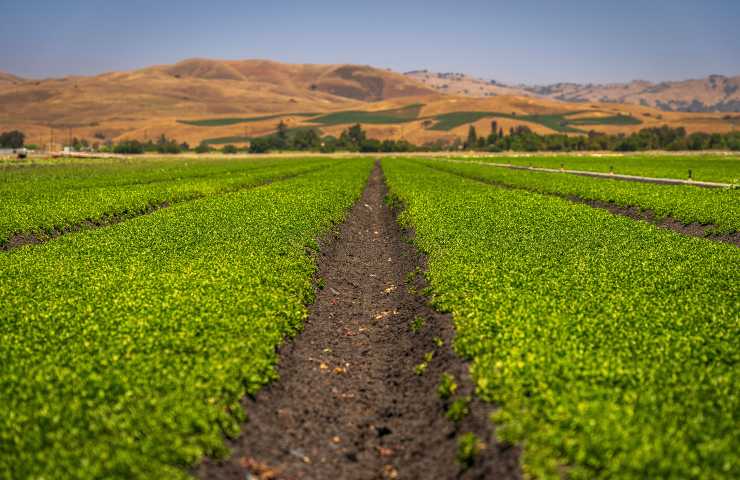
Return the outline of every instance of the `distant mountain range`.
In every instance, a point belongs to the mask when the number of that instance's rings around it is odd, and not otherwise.
[[[627,83],[597,84],[561,83],[541,86],[508,85],[459,73],[437,73],[424,70],[406,72],[407,76],[444,93],[480,97],[499,95],[527,95],[573,103],[597,102],[638,105],[657,108],[664,111],[691,112],[740,112],[740,76],[728,77],[720,75],[713,75],[700,79],[654,83],[638,80]]]

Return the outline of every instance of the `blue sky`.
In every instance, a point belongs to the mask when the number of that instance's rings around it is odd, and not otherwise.
[[[404,0],[346,1],[324,0],[305,1],[181,1],[0,0],[0,70],[34,78],[130,69],[195,57],[234,59],[261,58],[300,63],[360,63],[402,71],[417,69],[463,72],[507,82],[550,83],[561,81],[596,82],[625,81],[634,79],[667,80],[702,77],[711,74],[740,75],[740,0],[675,0],[471,1]]]

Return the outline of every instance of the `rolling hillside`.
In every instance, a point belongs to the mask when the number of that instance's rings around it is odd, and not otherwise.
[[[436,73],[425,70],[419,70],[405,73],[408,77],[418,81],[442,93],[478,97],[486,97],[498,95],[524,95],[557,100],[572,103],[601,102],[607,103],[630,104],[652,107],[665,111],[692,112],[740,112],[740,76],[728,77],[720,75],[712,75],[702,79],[656,83],[638,80],[627,83],[617,83],[604,85],[594,84],[562,83],[539,86],[518,85],[512,86],[459,73]]]
[[[454,139],[465,135],[470,125],[475,125],[479,134],[489,134],[492,120],[504,130],[524,124],[539,133],[583,134],[591,130],[613,133],[628,133],[648,126],[683,126],[689,131],[726,132],[736,128],[740,117],[717,113],[692,113],[664,112],[649,106],[593,101],[566,102],[542,97],[520,89],[448,74],[443,80],[452,84],[465,81],[468,91],[448,87],[449,94],[440,92],[438,84],[412,75],[404,75],[367,66],[349,65],[295,65],[263,60],[230,61],[191,59],[172,65],[160,65],[127,72],[112,72],[90,77],[74,76],[56,79],[26,80],[6,74],[0,75],[0,130],[20,129],[26,133],[28,142],[47,146],[53,137],[57,145],[73,136],[101,142],[135,138],[141,140],[153,139],[162,134],[192,144],[207,141],[214,144],[243,143],[249,139],[274,132],[278,121],[284,121],[291,128],[315,127],[325,134],[337,135],[352,123],[362,123],[371,137],[404,139],[417,143]],[[474,87],[489,95],[472,95]]]

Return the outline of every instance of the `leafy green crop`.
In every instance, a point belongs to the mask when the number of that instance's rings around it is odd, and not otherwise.
[[[723,155],[625,155],[611,154],[606,156],[590,154],[585,155],[524,156],[498,157],[489,159],[481,158],[482,161],[490,161],[496,163],[507,163],[515,165],[554,168],[558,168],[562,166],[567,169],[601,172],[613,172],[619,174],[682,179],[687,179],[690,169],[694,180],[709,181],[740,184],[740,157]]]
[[[0,245],[4,244],[14,233],[42,233],[87,221],[94,221],[107,216],[132,217],[162,203],[172,203],[257,185],[275,179],[297,174],[328,165],[332,161],[324,159],[253,160],[148,160],[121,161],[80,164],[46,165],[28,168],[0,169],[0,197],[4,200],[0,204]]]
[[[314,262],[305,251],[341,220],[362,190],[372,165],[369,160],[335,161],[329,168],[255,188],[186,202],[106,228],[67,235],[42,245],[20,248],[0,255],[0,406],[0,478],[186,478],[186,470],[208,453],[224,453],[223,434],[236,435],[243,413],[239,400],[275,377],[276,346],[300,329],[313,295]]]
[[[406,205],[399,221],[415,230],[415,244],[428,255],[428,274],[436,309],[452,312],[457,331],[456,350],[470,359],[478,395],[499,405],[497,433],[504,439],[524,444],[524,470],[535,477],[586,479],[613,478],[740,478],[740,347],[740,251],[737,247],[682,235],[557,198],[519,190],[502,189],[432,169],[410,160],[385,159],[382,164],[391,193]]]
[[[673,217],[687,224],[694,222],[715,225],[717,233],[740,231],[740,189],[708,189],[690,186],[670,185],[661,185],[533,171],[513,170],[474,163],[459,162],[453,163],[443,160],[419,160],[419,163],[441,170],[472,178],[545,193],[580,197],[586,199],[610,202],[623,206],[634,206],[653,211],[657,217]]]

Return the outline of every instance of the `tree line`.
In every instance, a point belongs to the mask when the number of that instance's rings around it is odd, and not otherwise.
[[[507,132],[493,120],[490,135],[478,135],[475,127],[470,125],[466,139],[446,140],[442,139],[417,146],[405,140],[381,140],[370,138],[360,124],[356,124],[342,131],[339,137],[321,136],[317,128],[305,127],[291,129],[282,121],[278,123],[275,134],[250,139],[247,147],[239,149],[234,143],[222,146],[220,152],[234,154],[239,152],[264,153],[275,151],[315,151],[325,153],[340,151],[368,153],[382,152],[455,151],[463,150],[489,152],[522,151],[608,151],[627,152],[653,150],[685,151],[714,150],[727,150],[740,151],[740,132],[710,134],[701,132],[687,133],[683,127],[673,128],[668,126],[645,128],[631,134],[609,134],[591,131],[584,135],[538,134],[526,126],[511,127]],[[206,141],[193,148],[185,142],[181,143],[163,134],[155,141],[122,140],[116,143],[109,141],[101,145],[97,143],[91,145],[87,140],[74,138],[71,146],[78,151],[94,151],[124,154],[139,154],[147,152],[169,154],[193,151],[197,153],[219,151]],[[21,148],[24,144],[25,135],[17,130],[0,134],[0,148]]]

